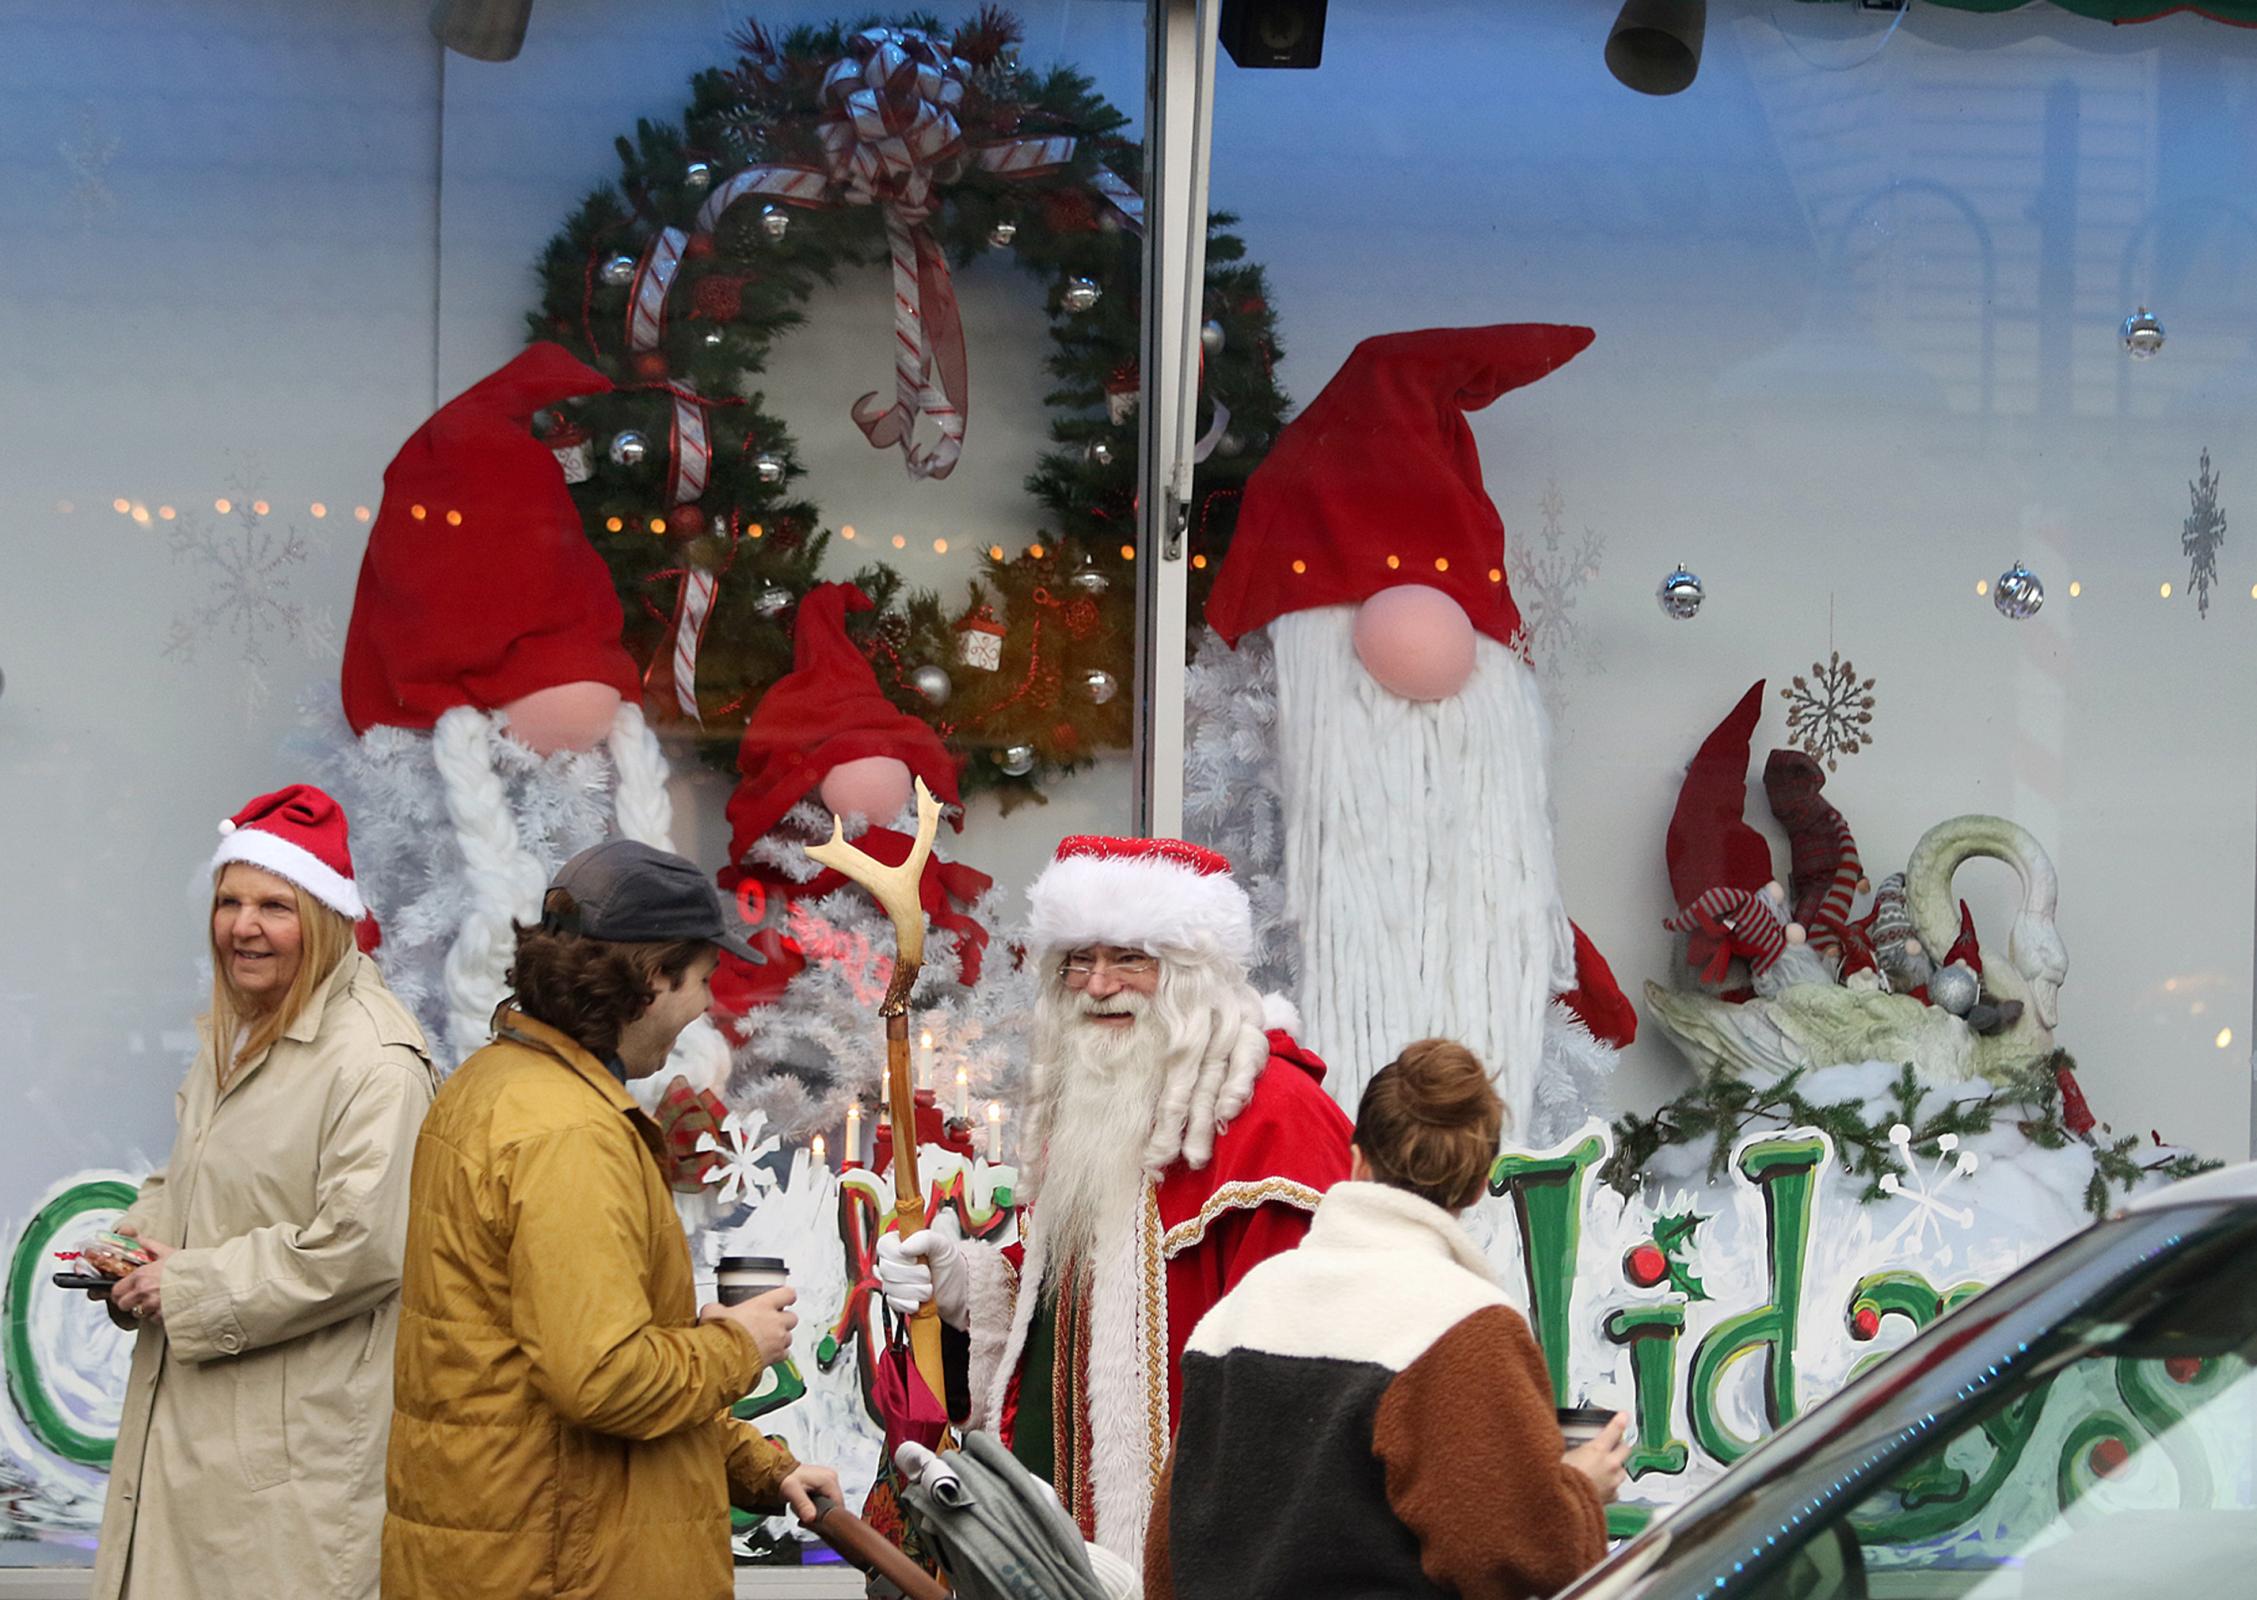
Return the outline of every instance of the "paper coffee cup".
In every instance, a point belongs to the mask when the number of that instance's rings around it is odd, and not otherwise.
[[[1567,1448],[1573,1449],[1597,1437],[1616,1414],[1612,1408],[1587,1406],[1558,1407],[1557,1418]]]
[[[785,1286],[788,1282],[788,1271],[784,1259],[775,1257],[730,1255],[721,1257],[716,1270],[717,1300],[724,1305],[735,1305]]]

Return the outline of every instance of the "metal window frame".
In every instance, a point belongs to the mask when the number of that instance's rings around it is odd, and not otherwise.
[[[1200,368],[1199,335],[1204,278],[1219,0],[1149,0],[1147,35],[1138,534],[1136,661],[1137,722],[1134,743],[1137,830],[1149,837],[1182,834],[1188,593],[1186,552]]]

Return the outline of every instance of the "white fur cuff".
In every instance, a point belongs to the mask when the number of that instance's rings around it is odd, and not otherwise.
[[[960,1246],[968,1277],[967,1328],[969,1343],[968,1380],[972,1427],[993,1430],[999,1418],[988,1415],[991,1397],[1004,1387],[995,1380],[1008,1354],[1020,1277],[998,1248],[969,1240]]]

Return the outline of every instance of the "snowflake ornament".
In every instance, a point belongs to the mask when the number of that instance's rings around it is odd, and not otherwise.
[[[1918,1256],[1926,1246],[1929,1227],[1934,1227],[1939,1244],[1944,1237],[1947,1221],[1964,1230],[1973,1227],[1973,1209],[1954,1205],[1943,1198],[1955,1184],[1975,1174],[1979,1163],[1974,1152],[1961,1150],[1957,1134],[1940,1134],[1936,1141],[1938,1153],[1932,1165],[1924,1168],[1911,1148],[1912,1133],[1901,1121],[1890,1128],[1889,1137],[1893,1152],[1904,1172],[1883,1174],[1877,1182],[1884,1194],[1908,1201],[1912,1209],[1882,1241],[1881,1250],[1885,1257],[1902,1241],[1905,1256]]]
[[[206,597],[174,618],[163,656],[193,662],[200,647],[223,635],[236,643],[238,659],[245,672],[245,707],[255,710],[267,699],[268,642],[275,637],[315,655],[334,626],[325,617],[316,619],[292,593],[290,569],[308,562],[309,544],[297,527],[268,528],[260,502],[239,489],[232,525],[211,523],[194,511],[184,511],[168,530],[172,559],[204,569]]]
[[[1555,480],[1551,480],[1539,504],[1543,519],[1540,549],[1521,547],[1511,577],[1513,596],[1521,612],[1525,642],[1549,710],[1557,720],[1564,707],[1565,687],[1571,666],[1584,675],[1602,670],[1597,644],[1574,614],[1581,594],[1595,579],[1604,550],[1604,539],[1587,527],[1578,543],[1568,546],[1562,522],[1564,499]]]
[[[2217,552],[2227,532],[2227,519],[2218,500],[2219,481],[2206,447],[2201,452],[2198,477],[2190,482],[2191,510],[2182,523],[2182,553],[2190,560],[2188,588],[2196,595],[2199,616],[2206,620],[2211,591],[2217,580]]]
[[[1834,650],[1827,664],[1813,663],[1809,678],[1798,673],[1781,693],[1789,707],[1787,729],[1790,740],[1813,759],[1823,762],[1829,772],[1837,770],[1839,757],[1855,754],[1872,743],[1871,724],[1876,703],[1874,678],[1859,680],[1851,663]]]
[[[780,1149],[780,1139],[773,1135],[761,1138],[768,1118],[758,1109],[730,1114],[721,1123],[725,1144],[710,1133],[700,1134],[695,1147],[698,1152],[717,1154],[721,1159],[708,1171],[708,1182],[719,1177],[718,1202],[722,1207],[753,1203],[761,1194],[778,1186],[774,1172],[761,1163]]]

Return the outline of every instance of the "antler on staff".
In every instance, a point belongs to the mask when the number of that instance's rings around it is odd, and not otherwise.
[[[919,821],[914,843],[906,860],[898,866],[886,866],[843,838],[843,823],[835,817],[831,840],[805,849],[809,859],[836,871],[867,890],[891,918],[896,934],[897,952],[892,978],[880,1008],[881,1017],[906,1016],[910,994],[922,962],[926,922],[920,895],[921,876],[930,854],[941,816],[941,806],[920,778],[915,785]]]

